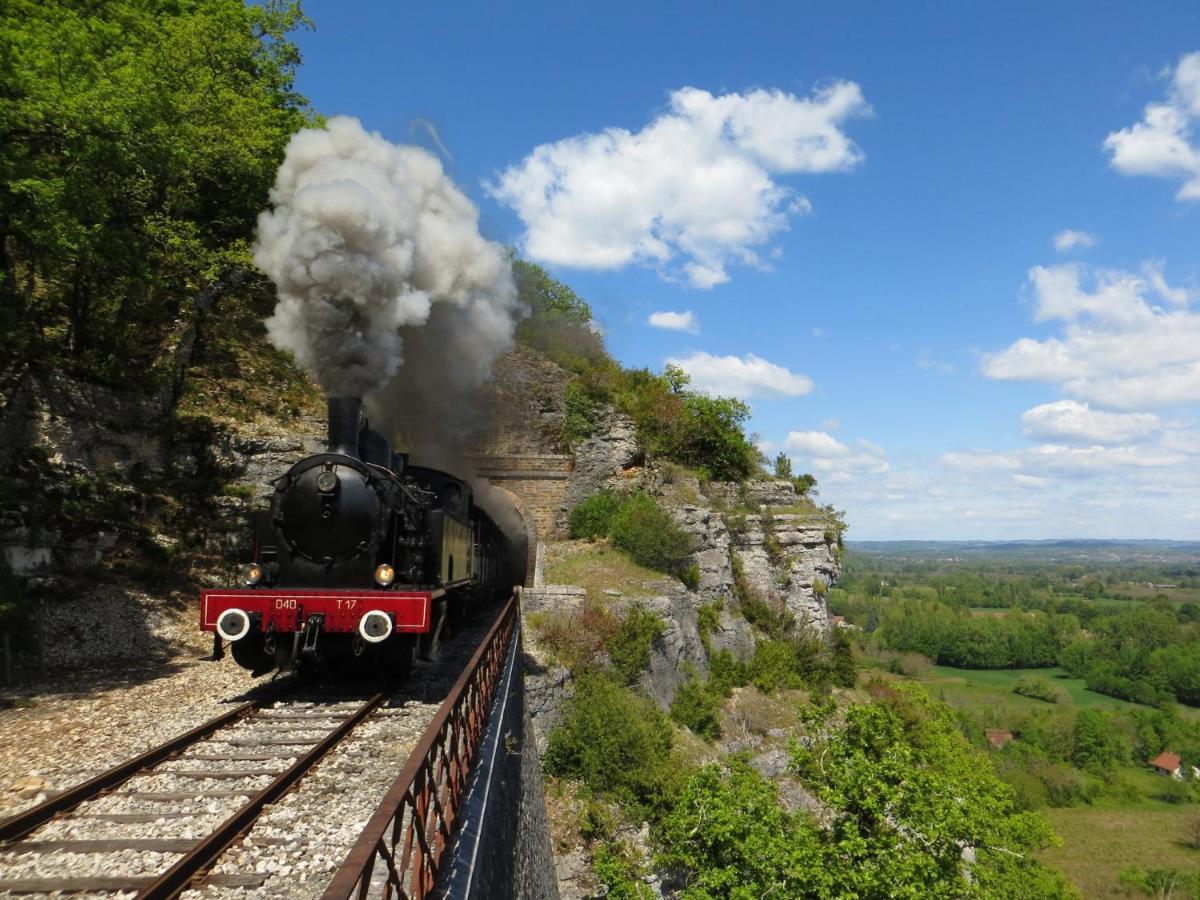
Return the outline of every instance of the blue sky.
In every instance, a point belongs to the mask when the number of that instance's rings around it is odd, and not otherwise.
[[[350,114],[389,139],[437,149],[424,122],[437,129],[447,172],[478,206],[484,236],[521,247],[590,301],[613,354],[627,364],[654,367],[679,359],[702,386],[747,398],[766,450],[786,449],[799,469],[815,471],[823,499],[846,509],[854,538],[1200,537],[1200,301],[1196,249],[1200,212],[1200,59],[1200,9],[1196,4],[717,4],[411,4],[309,2],[316,30],[298,35],[304,58],[297,86],[323,114]],[[654,312],[693,313],[690,331],[651,327]],[[1078,231],[1073,247],[1056,250],[1055,237]]]

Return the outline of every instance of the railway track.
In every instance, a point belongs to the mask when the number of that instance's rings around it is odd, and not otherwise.
[[[39,894],[95,896],[217,898],[247,895],[284,898],[319,898],[442,705],[495,624],[490,616],[466,626],[444,649],[437,663],[419,665],[393,694],[368,696],[324,695],[289,686],[257,698],[7,820],[0,822],[0,897]]]
[[[348,701],[310,694],[276,692],[243,705],[0,824],[0,892],[12,894],[51,893],[129,893],[148,898],[174,897],[194,882],[253,824],[266,806],[280,799],[389,698],[381,692],[363,700]],[[254,878],[214,877],[214,883],[250,887]]]

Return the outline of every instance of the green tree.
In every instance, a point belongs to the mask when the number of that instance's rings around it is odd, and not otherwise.
[[[297,3],[273,1],[248,6],[239,0],[167,3],[9,0],[0,21],[0,251],[0,364],[56,361],[91,377],[125,379],[140,368],[149,373],[177,319],[195,314],[188,300],[219,283],[223,272],[249,265],[248,242],[290,135],[309,121],[305,102],[293,89],[293,75],[300,56],[286,34],[306,22]]]
[[[791,460],[784,451],[780,451],[774,461],[774,474],[776,478],[791,480],[793,476]]]
[[[552,774],[580,779],[596,794],[614,799],[645,813],[667,810],[674,801],[685,772],[670,759],[673,737],[670,722],[651,700],[633,693],[606,674],[592,671],[581,674],[576,681],[574,694],[564,706],[561,724],[550,732],[545,759],[546,770]]]
[[[833,704],[806,710],[804,743],[792,744],[793,771],[830,811],[824,829],[805,813],[788,813],[780,805],[776,787],[737,759],[726,774],[712,765],[688,782],[675,808],[662,824],[662,863],[685,873],[684,898],[832,897],[909,898],[1071,897],[1071,891],[1060,874],[1038,864],[1031,853],[1055,840],[1042,818],[1015,810],[1010,790],[994,776],[987,761],[960,736],[951,713],[917,688],[900,687],[877,703],[854,705],[835,717]],[[964,860],[964,847],[971,848],[973,861]]]

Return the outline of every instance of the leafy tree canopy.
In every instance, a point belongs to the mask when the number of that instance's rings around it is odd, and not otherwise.
[[[300,56],[286,34],[306,22],[298,3],[270,0],[260,5],[231,0],[113,0],[107,2],[10,0],[0,15],[0,299],[0,363],[58,359],[82,374],[103,378],[128,377],[129,366],[154,362],[175,318],[187,313],[187,301],[232,267],[249,265],[248,242],[290,135],[309,121],[305,101],[293,90],[293,75]]]

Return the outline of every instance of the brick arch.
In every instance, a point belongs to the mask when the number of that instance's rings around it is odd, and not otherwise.
[[[493,488],[504,492],[523,519],[528,540],[526,581],[528,586],[533,586],[538,539],[545,540],[559,536],[561,521],[567,498],[567,487],[572,467],[572,458],[565,455],[519,453],[509,454],[475,455],[472,460],[478,475],[486,479]]]

